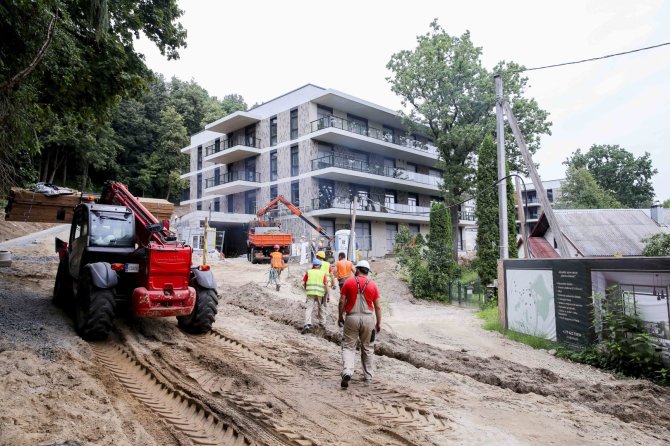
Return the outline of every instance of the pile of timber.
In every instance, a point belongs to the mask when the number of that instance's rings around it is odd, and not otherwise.
[[[8,203],[5,209],[5,220],[10,221],[54,223],[71,223],[74,209],[81,201],[81,195],[78,191],[71,195],[60,195],[48,196],[42,193],[19,188],[12,188],[8,198]],[[174,205],[166,200],[149,198],[138,198],[145,208],[150,212],[160,221],[170,219],[174,209]]]

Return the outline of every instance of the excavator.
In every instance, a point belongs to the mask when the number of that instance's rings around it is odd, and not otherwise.
[[[216,316],[218,300],[215,279],[208,265],[192,266],[192,247],[177,241],[176,236],[171,232],[167,221],[160,222],[119,182],[109,181],[104,184],[100,199],[89,198],[75,207],[69,240],[66,242],[57,238],[55,245],[60,258],[53,293],[53,302],[56,306],[72,312],[76,331],[85,340],[102,340],[109,336],[116,313],[129,312],[135,316],[151,318],[176,316],[180,327],[186,332],[197,334],[209,332]]]
[[[257,212],[257,219],[250,222],[250,226],[248,242],[248,258],[252,263],[256,263],[261,260],[269,260],[274,246],[278,244],[281,252],[285,255],[290,255],[291,234],[283,233],[275,226],[263,218],[269,212],[278,208],[279,203],[283,204],[294,214],[304,221],[313,229],[328,240],[328,245],[325,249],[327,258],[332,259],[332,251],[330,248],[333,239],[321,226],[314,223],[306,217],[300,209],[280,194]]]

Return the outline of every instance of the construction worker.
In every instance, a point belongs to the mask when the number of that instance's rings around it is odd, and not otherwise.
[[[277,273],[277,277],[279,278],[283,269],[286,267],[284,260],[284,256],[280,249],[279,245],[274,245],[274,252],[270,253],[271,263],[271,268],[275,269]]]
[[[335,264],[335,268],[340,291],[343,285],[346,280],[354,275],[354,267],[352,262],[346,259],[346,253],[340,252],[338,256],[339,260]]]
[[[371,344],[374,340],[375,334],[381,331],[381,308],[379,302],[379,292],[377,286],[368,276],[370,269],[368,261],[362,260],[355,265],[355,276],[346,280],[340,291],[338,326],[343,327],[342,352],[342,358],[343,366],[341,374],[341,387],[347,389],[353,373],[357,343],[360,341],[361,361],[366,382],[370,382],[373,377],[373,363],[374,353]]]
[[[306,291],[306,304],[305,321],[302,333],[305,334],[312,328],[312,313],[316,305],[318,323],[321,327],[325,327],[327,307],[327,303],[329,298],[328,283],[326,273],[321,269],[322,263],[319,259],[314,259],[312,265],[312,269],[308,270],[303,278],[303,286]]]
[[[330,262],[325,260],[326,256],[324,251],[318,251],[316,257],[321,260],[321,268],[326,275],[328,282],[328,286],[335,290],[335,282],[332,268]]]

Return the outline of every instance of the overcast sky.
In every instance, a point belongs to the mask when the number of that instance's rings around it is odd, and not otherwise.
[[[225,2],[210,0],[178,0],[185,13],[181,21],[188,31],[187,48],[180,51],[180,60],[168,61],[144,38],[136,45],[145,55],[149,67],[167,77],[176,76],[184,80],[192,79],[218,97],[231,93],[241,94],[249,105],[266,101],[307,83],[339,90],[393,109],[400,109],[400,100],[389,90],[386,65],[393,52],[416,47],[416,35],[427,33],[431,19],[436,18],[449,34],[459,35],[468,29],[475,44],[483,48],[483,64],[490,69],[500,60],[512,60],[531,67],[587,58],[670,41],[670,2],[661,0],[615,1],[450,1],[265,1]],[[657,196],[662,200],[670,197],[670,45],[653,50],[590,63],[526,73],[531,83],[526,96],[534,97],[550,115],[553,136],[545,136],[535,161],[540,163],[540,173],[545,180],[563,178],[566,167],[560,163],[577,148],[587,149],[593,144],[619,144],[639,156],[648,150],[658,171],[653,180]]]

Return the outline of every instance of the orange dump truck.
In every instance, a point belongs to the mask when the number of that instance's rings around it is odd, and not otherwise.
[[[256,227],[250,229],[248,236],[248,260],[255,264],[262,261],[270,261],[270,253],[274,250],[274,246],[278,245],[287,262],[291,251],[292,234],[280,232],[277,227]]]

